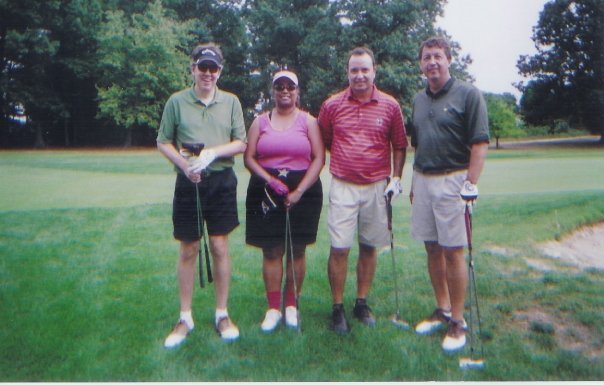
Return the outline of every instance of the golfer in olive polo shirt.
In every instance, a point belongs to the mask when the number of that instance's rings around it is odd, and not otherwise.
[[[213,44],[196,46],[191,55],[191,70],[195,83],[192,87],[173,94],[166,103],[157,138],[158,150],[174,164],[177,173],[173,204],[174,238],[180,241],[180,253],[177,270],[178,274],[180,305],[180,316],[176,325],[166,339],[164,344],[166,348],[172,348],[183,342],[194,326],[191,310],[193,289],[195,280],[195,268],[200,236],[198,227],[196,191],[199,191],[202,213],[207,229],[214,270],[216,300],[215,319],[215,328],[224,340],[233,340],[239,338],[239,330],[228,314],[227,305],[231,273],[231,263],[228,244],[228,234],[239,225],[236,194],[237,180],[232,167],[234,163],[233,156],[244,152],[246,147],[246,134],[241,104],[235,95],[218,89],[216,85],[222,71],[223,57],[219,47]],[[200,156],[193,156],[183,149],[183,144],[204,144]]]

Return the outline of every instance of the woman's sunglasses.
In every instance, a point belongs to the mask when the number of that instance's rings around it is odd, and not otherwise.
[[[297,86],[293,84],[284,85],[282,84],[275,84],[273,87],[276,91],[281,92],[285,90],[286,89],[291,92],[291,91],[295,91],[297,88]]]

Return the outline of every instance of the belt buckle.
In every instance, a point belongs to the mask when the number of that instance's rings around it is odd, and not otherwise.
[[[278,177],[281,178],[287,178],[288,172],[289,174],[289,169],[285,168],[281,169],[278,169]]]

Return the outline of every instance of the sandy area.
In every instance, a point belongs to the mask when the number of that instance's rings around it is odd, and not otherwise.
[[[604,270],[604,221],[597,224],[583,227],[558,241],[548,241],[538,246],[542,253],[546,256],[568,262],[582,268],[594,268]]]

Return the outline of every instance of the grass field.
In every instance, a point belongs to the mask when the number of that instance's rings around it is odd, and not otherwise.
[[[331,305],[326,266],[329,241],[323,214],[318,242],[308,250],[308,272],[300,304],[303,324],[302,335],[285,329],[266,336],[259,329],[265,307],[259,250],[244,245],[244,224],[232,234],[233,278],[229,309],[242,334],[238,343],[224,344],[212,329],[214,287],[194,291],[195,330],[181,348],[167,352],[161,344],[179,314],[175,267],[178,246],[171,236],[172,166],[156,151],[0,151],[0,358],[0,381],[438,381],[603,380],[604,372],[604,272],[593,269],[580,270],[561,261],[545,259],[534,247],[539,242],[556,238],[580,226],[604,220],[604,152],[597,148],[548,148],[491,151],[480,185],[481,197],[474,211],[474,254],[481,311],[486,366],[483,370],[463,371],[458,368],[458,358],[469,353],[445,354],[440,349],[442,333],[424,337],[394,328],[386,319],[396,310],[389,248],[382,251],[369,301],[378,317],[378,325],[370,330],[352,320],[353,332],[340,338],[327,329]],[[399,198],[395,203],[395,249],[403,315],[412,325],[431,312],[434,305],[422,245],[409,238],[409,200]],[[352,253],[346,292],[348,313],[354,297],[356,249]],[[240,220],[244,219],[243,205],[248,177],[238,158]],[[546,261],[551,269],[536,269],[528,260]],[[411,158],[405,169],[405,196],[409,185]],[[326,169],[321,177],[327,192],[329,177]]]

